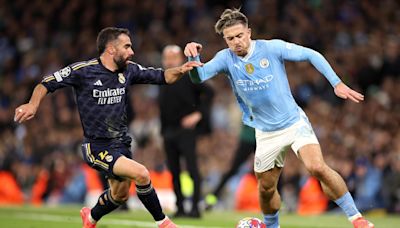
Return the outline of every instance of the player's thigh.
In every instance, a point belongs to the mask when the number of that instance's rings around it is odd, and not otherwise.
[[[118,180],[113,178],[109,178],[108,181],[111,191],[112,198],[118,201],[124,201],[128,200],[129,196],[129,191],[131,183],[131,180],[129,179]]]
[[[263,132],[259,130],[256,130],[256,149],[254,161],[254,171],[257,173],[262,173],[274,168],[275,167],[282,167],[284,166],[283,162],[285,157],[286,151],[286,147],[292,143],[292,138],[290,134],[290,128],[274,132]]]
[[[82,153],[84,159],[88,165],[104,174],[106,178],[111,178],[123,180],[127,176],[119,176],[113,172],[116,161],[121,157],[130,158],[132,157],[132,153],[128,147],[123,145],[108,145],[92,143],[83,143],[82,146]]]
[[[135,161],[124,156],[120,156],[116,161],[114,165],[113,170],[114,175],[131,179],[140,184],[148,184],[150,181],[149,173],[146,167],[143,165]]]
[[[303,112],[300,119],[293,127],[293,132],[292,134],[294,138],[292,145],[291,144],[292,149],[299,158],[299,154],[300,150],[302,150],[304,155],[304,152],[306,152],[310,151],[314,153],[318,153],[319,152],[315,150],[317,150],[321,151],[319,147],[319,142],[312,127],[312,126],[307,117]],[[307,147],[310,145],[315,145],[313,146]],[[318,154],[313,154],[316,155]]]
[[[298,152],[298,156],[308,170],[312,169],[317,169],[317,166],[320,166],[325,164],[322,153],[321,148],[319,144],[308,144],[301,147]]]

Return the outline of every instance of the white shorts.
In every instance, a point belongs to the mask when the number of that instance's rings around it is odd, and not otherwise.
[[[284,167],[284,161],[287,149],[290,145],[297,157],[300,148],[306,145],[311,144],[319,144],[318,140],[307,117],[301,109],[300,120],[288,128],[276,131],[268,132],[264,132],[256,129],[256,149],[254,163],[254,172],[261,173],[267,171],[275,167]]]

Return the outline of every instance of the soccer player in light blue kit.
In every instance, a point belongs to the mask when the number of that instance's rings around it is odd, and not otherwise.
[[[246,16],[236,9],[226,9],[215,25],[216,33],[221,34],[229,47],[218,52],[213,59],[201,66],[190,71],[190,76],[193,82],[199,83],[211,78],[219,73],[225,73],[230,80],[233,90],[243,114],[243,123],[256,129],[256,139],[257,145],[254,163],[254,168],[258,181],[261,208],[264,216],[264,221],[268,228],[279,228],[279,211],[281,203],[280,196],[277,190],[277,184],[284,162],[286,147],[290,146],[297,156],[304,164],[309,173],[319,180],[325,194],[343,210],[355,228],[370,228],[375,226],[361,215],[354,203],[353,199],[340,175],[329,167],[324,161],[319,143],[305,113],[296,103],[291,93],[283,61],[309,61],[320,73],[325,76],[334,89],[335,94],[340,98],[349,99],[357,103],[364,99],[363,95],[351,89],[342,82],[322,55],[311,49],[280,40],[251,40],[251,33]],[[187,57],[200,61],[199,54],[203,46],[199,43],[191,42],[186,45],[184,52]]]

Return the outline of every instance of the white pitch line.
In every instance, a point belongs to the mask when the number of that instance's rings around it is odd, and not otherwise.
[[[9,215],[19,219],[24,220],[48,221],[60,222],[75,223],[81,223],[81,219],[79,219],[73,216],[67,216],[47,214],[29,213],[15,213],[17,214]],[[150,227],[156,227],[155,223],[153,222],[148,222],[131,220],[123,219],[108,219],[106,218],[100,222],[100,224],[109,225],[122,225],[127,226]],[[178,225],[182,228],[222,228],[224,227],[211,226],[203,227],[205,226],[189,225]]]

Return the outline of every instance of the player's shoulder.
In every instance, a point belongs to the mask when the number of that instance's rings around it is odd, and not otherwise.
[[[162,70],[162,68],[148,67],[146,67],[140,64],[133,61],[128,61],[128,62],[127,66],[128,70],[141,70],[139,71],[146,70]]]
[[[85,61],[76,62],[69,65],[68,67],[70,67],[72,71],[77,71],[82,70],[88,67],[93,66],[98,66],[99,64],[99,60],[96,58],[95,58]]]
[[[267,53],[270,55],[276,55],[280,56],[283,50],[290,49],[292,44],[280,39],[273,39],[269,40],[257,40],[257,50],[263,52]]]
[[[221,58],[225,59],[225,58],[234,56],[233,52],[231,52],[229,48],[224,48],[226,49],[223,49],[219,51],[216,53],[214,58]]]
[[[256,41],[259,46],[266,47],[270,48],[279,47],[286,44],[287,42],[283,41],[285,40],[277,39],[272,39],[268,40],[256,40]]]

